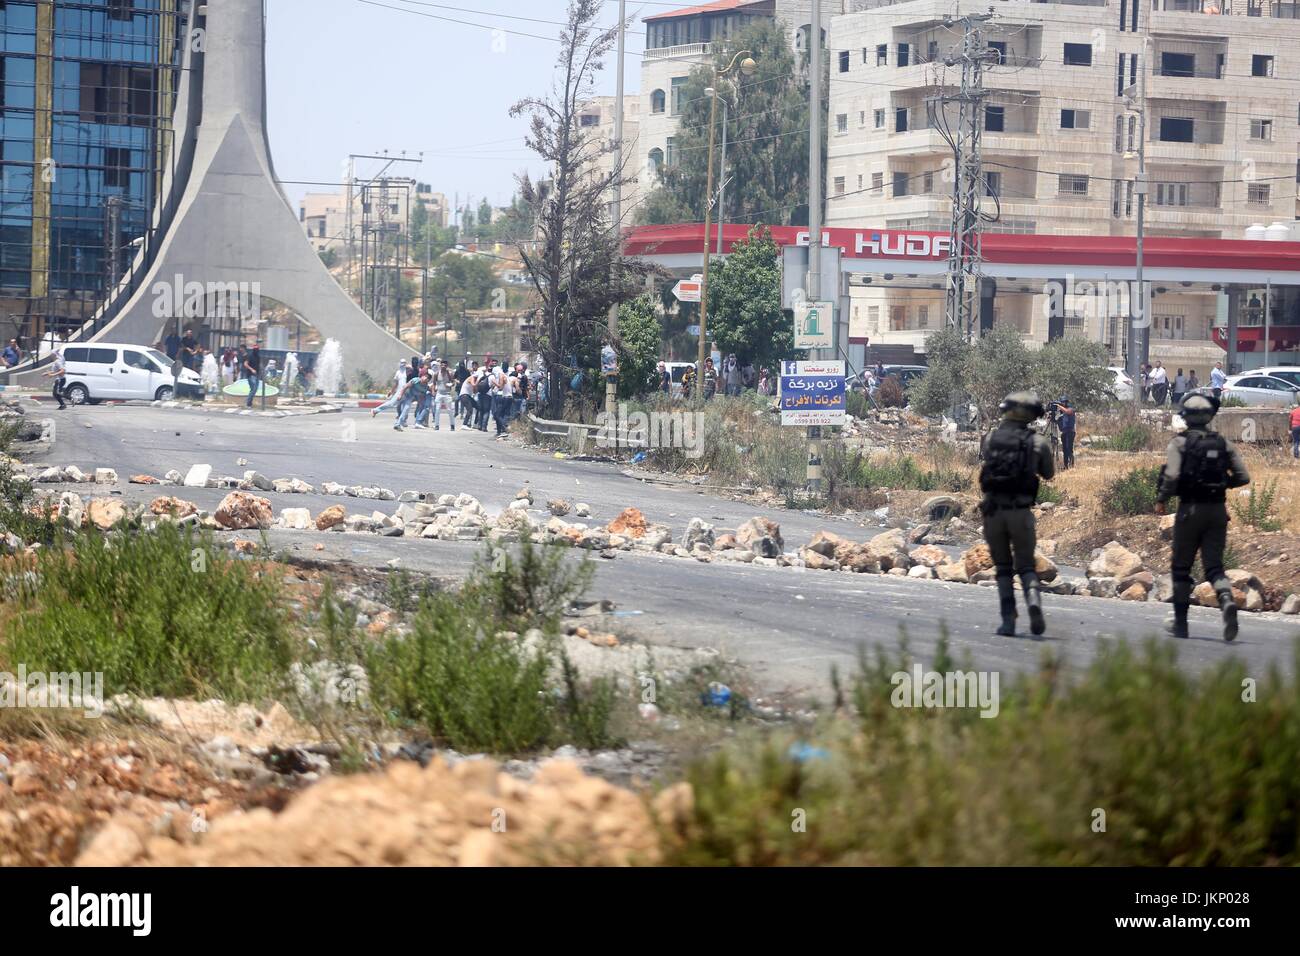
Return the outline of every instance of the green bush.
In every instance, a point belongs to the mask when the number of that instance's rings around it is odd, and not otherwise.
[[[467,602],[480,604],[491,609],[493,618],[504,630],[522,630],[532,627],[553,630],[559,618],[575,598],[580,597],[590,585],[595,572],[586,551],[580,560],[574,560],[570,549],[557,546],[537,545],[526,532],[516,548],[502,546],[490,547],[477,559],[461,595]]]
[[[892,673],[911,670],[907,655],[878,655],[875,665],[863,660],[847,694],[855,721],[841,716],[805,737],[783,734],[729,746],[688,769],[694,804],[683,819],[661,822],[667,864],[914,865],[1294,866],[1300,862],[1296,807],[1300,805],[1300,692],[1294,667],[1272,669],[1253,702],[1243,702],[1244,663],[1235,660],[1192,672],[1178,666],[1172,643],[1152,641],[1140,648],[1126,642],[1105,646],[1086,671],[1071,681],[1056,658],[1000,687],[998,716],[983,720],[974,708],[905,708],[892,706]],[[943,673],[955,664],[936,660],[929,667]]]
[[[1158,480],[1161,468],[1154,466],[1133,469],[1123,473],[1106,484],[1103,491],[1101,504],[1104,511],[1114,515],[1132,516],[1152,513],[1156,502]]]
[[[1151,448],[1156,438],[1154,431],[1146,424],[1139,422],[1127,422],[1115,434],[1093,444],[1093,448],[1125,452],[1134,452],[1147,450]]]
[[[879,384],[877,398],[881,405],[888,408],[900,408],[906,406],[906,398],[899,377],[891,375],[885,377]]]
[[[177,697],[219,696],[227,700],[252,700],[282,688],[292,654],[288,635],[289,611],[280,598],[280,578],[216,549],[210,539],[167,524],[147,534],[80,535],[68,549],[46,548],[37,553],[35,584],[19,592],[16,620],[0,647],[8,661],[24,663],[29,670],[51,672],[103,672],[106,692]]]
[[[860,459],[857,474],[857,483],[862,487],[895,490],[909,490],[955,492],[964,491],[971,487],[972,481],[969,473],[945,467],[923,468],[910,456],[904,455],[879,464],[866,457]]]
[[[1243,524],[1260,531],[1276,531],[1281,529],[1282,524],[1275,514],[1275,506],[1278,490],[1278,480],[1275,478],[1261,484],[1257,483],[1248,495],[1234,494],[1232,498],[1232,510]]]
[[[1061,504],[1065,499],[1065,495],[1057,488],[1046,482],[1041,482],[1039,488],[1037,499],[1038,504],[1047,503],[1051,503],[1055,505]]]

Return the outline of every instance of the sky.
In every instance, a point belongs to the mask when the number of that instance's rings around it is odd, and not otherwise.
[[[268,47],[268,124],[276,171],[294,205],[307,192],[336,192],[345,178],[348,153],[406,156],[423,162],[394,164],[392,175],[410,175],[448,196],[506,205],[515,192],[515,175],[526,169],[535,174],[543,167],[523,144],[527,120],[509,118],[509,107],[522,97],[548,93],[559,49],[557,38],[568,0],[372,0],[266,0]],[[627,0],[628,17],[633,19],[627,40],[626,94],[636,93],[644,40],[641,18],[677,5],[646,0]],[[598,78],[597,93],[614,94],[616,61],[613,54]],[[618,0],[606,0],[605,25],[617,22]],[[383,163],[358,163],[357,175],[374,175]]]

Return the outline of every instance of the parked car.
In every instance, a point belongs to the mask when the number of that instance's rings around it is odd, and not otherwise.
[[[1300,387],[1282,378],[1255,372],[1249,372],[1227,378],[1221,394],[1222,399],[1232,398],[1240,400],[1251,406],[1289,407],[1295,404],[1297,394],[1300,394]]]
[[[904,365],[883,365],[886,378],[892,376],[898,378],[905,394],[913,383],[926,374],[928,370],[927,366]],[[865,383],[868,369],[865,369],[850,376],[846,380],[846,387],[850,390],[861,390],[865,388]]]
[[[1263,375],[1281,379],[1300,388],[1300,366],[1270,366],[1251,370],[1247,373],[1242,374]]]
[[[74,405],[110,400],[166,401],[176,397],[189,398],[203,398],[203,388],[199,374],[187,369],[181,369],[178,377],[172,374],[172,363],[163,352],[148,347],[97,342],[89,345],[73,345],[64,347],[66,370],[65,397]]]
[[[1111,391],[1117,401],[1131,401],[1135,398],[1134,381],[1123,367],[1111,366],[1109,370],[1113,376]]]

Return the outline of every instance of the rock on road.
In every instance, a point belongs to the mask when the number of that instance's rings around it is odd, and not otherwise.
[[[132,501],[172,492],[212,511],[225,491],[126,485],[128,477],[211,463],[214,475],[239,475],[252,468],[271,478],[299,477],[317,487],[326,481],[475,496],[492,512],[502,509],[526,483],[540,506],[552,496],[591,504],[593,524],[603,524],[631,505],[680,534],[691,517],[701,517],[720,528],[731,528],[760,513],[780,522],[788,549],[799,548],[820,528],[864,540],[881,529],[844,519],[755,507],[679,487],[647,483],[626,476],[614,464],[563,460],[473,431],[393,431],[391,414],[358,411],[284,418],[226,415],[211,409],[105,406],[28,413],[57,421],[56,441],[47,451],[25,456],[33,463],[115,468]],[[619,552],[616,561],[597,560],[592,598],[613,600],[618,608],[615,628],[649,641],[686,647],[711,646],[742,662],[764,688],[824,692],[832,665],[851,671],[861,644],[894,647],[904,631],[917,658],[929,662],[941,633],[947,633],[959,660],[967,653],[977,669],[1015,671],[1035,668],[1048,647],[1063,655],[1069,667],[1082,667],[1107,643],[1161,633],[1166,605],[1045,595],[1049,628],[1044,640],[996,637],[996,594],[988,588],[935,581],[698,561],[637,552]],[[380,568],[396,557],[404,568],[447,576],[464,575],[482,544],[334,533],[271,531],[272,544],[314,559],[343,559]],[[1180,661],[1194,669],[1237,658],[1258,676],[1274,661],[1289,670],[1297,623],[1277,615],[1242,615],[1242,634],[1232,646],[1219,640],[1217,611],[1192,608],[1192,639],[1180,645]],[[335,503],[354,511],[392,510],[397,504],[313,495],[265,493],[275,508],[308,507],[314,514]],[[77,486],[81,494],[107,490]]]

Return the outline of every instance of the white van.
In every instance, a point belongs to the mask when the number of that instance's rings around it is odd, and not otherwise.
[[[165,354],[148,347],[95,342],[87,345],[69,345],[64,347],[66,370],[65,396],[68,402],[77,405],[108,400],[170,400],[176,397],[203,398],[201,379],[195,372],[182,368],[178,379],[171,374],[172,363]]]

